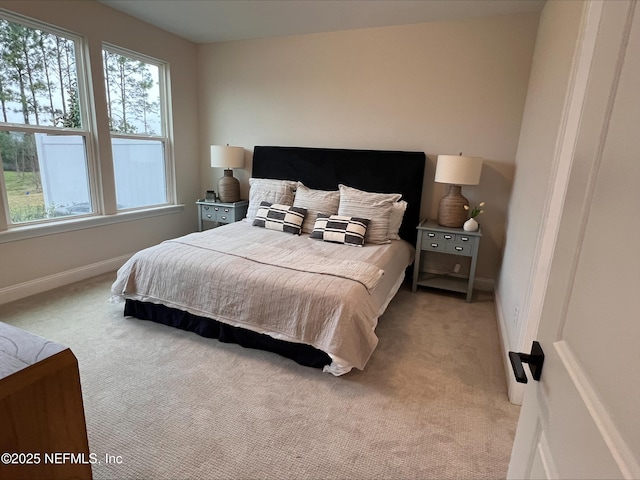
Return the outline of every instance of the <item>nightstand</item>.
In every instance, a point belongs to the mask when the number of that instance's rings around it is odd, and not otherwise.
[[[418,232],[412,287],[412,292],[416,291],[418,286],[423,286],[465,293],[467,302],[471,301],[479,245],[482,234],[481,229],[475,232],[467,232],[460,228],[441,227],[436,221],[424,220],[417,226]],[[452,255],[470,257],[470,266],[468,276],[460,276],[450,273],[442,274],[431,273],[423,271],[423,264],[425,257],[433,254]]]
[[[216,223],[213,227],[242,220],[246,215],[248,207],[248,201],[246,200],[231,203],[217,202],[209,202],[199,199],[196,203],[198,207],[198,211],[199,231],[203,231],[205,226],[204,223],[209,222]]]

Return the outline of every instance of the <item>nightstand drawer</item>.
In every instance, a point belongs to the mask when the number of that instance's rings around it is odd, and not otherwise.
[[[218,225],[236,222],[242,220],[246,214],[248,206],[248,201],[242,200],[234,203],[215,203],[198,201],[197,203],[199,210],[199,214],[200,232],[204,229],[203,222],[213,222]]]
[[[201,211],[202,220],[205,221],[213,221],[213,222],[217,221],[217,213],[214,208],[216,208],[215,207],[207,205],[200,205]]]
[[[218,222],[218,212],[219,208],[211,205],[200,205],[201,211],[202,220],[205,221]]]
[[[441,236],[436,234],[435,238],[429,238],[428,234],[424,234],[422,240],[422,244],[421,248],[424,250],[441,251],[446,251],[446,246],[447,242],[440,237]]]
[[[215,213],[215,217],[217,222],[224,223],[229,223],[234,221],[234,208],[221,206],[214,206],[213,209]]]
[[[423,237],[424,238],[428,238],[432,240],[439,239],[441,234],[437,233],[438,232],[425,231]]]
[[[456,237],[456,242],[459,243],[468,244],[472,245],[475,241],[477,237],[463,234],[457,234]]]
[[[202,219],[205,221],[211,221],[223,223],[230,223],[236,221],[235,216],[235,209],[230,207],[217,206],[201,205],[202,211]]]
[[[451,242],[446,244],[446,252],[452,253],[460,255],[471,256],[473,252],[473,245],[468,243],[467,244],[461,243],[455,243]]]

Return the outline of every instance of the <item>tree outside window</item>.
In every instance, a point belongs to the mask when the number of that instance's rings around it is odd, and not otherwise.
[[[79,39],[59,33],[0,18],[0,155],[2,162],[4,189],[10,224],[38,221],[81,213],[92,212],[86,148],[88,129],[84,126],[82,110],[79,99],[77,57]],[[73,185],[64,179],[73,179]],[[69,175],[61,175],[65,170]]]

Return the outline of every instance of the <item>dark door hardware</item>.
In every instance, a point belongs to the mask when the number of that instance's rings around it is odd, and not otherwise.
[[[544,361],[544,354],[540,345],[537,341],[533,341],[531,352],[530,354],[511,352],[509,352],[509,357],[517,382],[522,383],[527,383],[528,381],[522,363],[528,363],[534,379],[539,382]]]

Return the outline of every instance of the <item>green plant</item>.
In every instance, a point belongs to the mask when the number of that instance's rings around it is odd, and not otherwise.
[[[25,204],[27,205],[19,205],[11,209],[10,214],[12,223],[20,223],[41,220],[48,217],[47,216],[44,206],[31,205]]]
[[[469,216],[469,218],[475,218],[476,216],[485,212],[482,208],[485,204],[485,202],[481,202],[481,203],[471,209],[470,209],[469,205],[464,205],[464,209],[468,211],[470,211]]]

